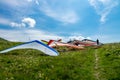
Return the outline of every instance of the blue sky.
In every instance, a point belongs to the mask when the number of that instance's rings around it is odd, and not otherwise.
[[[13,41],[27,41],[36,39],[39,40],[43,39],[47,40],[52,39],[57,39],[61,38],[65,41],[67,41],[70,39],[82,39],[86,38],[90,39],[95,40],[98,38],[101,42],[105,43],[114,42],[120,42],[120,15],[119,17],[120,12],[119,7],[120,9],[120,0],[9,0],[11,1],[5,0],[0,0],[0,37]]]

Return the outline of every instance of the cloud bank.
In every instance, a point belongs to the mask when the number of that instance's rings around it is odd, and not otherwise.
[[[0,29],[1,35],[0,33],[0,37],[1,37],[8,40],[13,41],[18,41],[23,42],[35,40],[46,40],[55,39],[53,40],[62,39],[64,43],[65,42],[66,42],[70,40],[80,40],[85,39],[85,37],[77,35],[76,37],[76,35],[72,35],[67,37],[56,35],[45,31],[33,29],[21,30],[8,30]]]
[[[30,29],[26,30],[6,30],[0,29],[0,34],[1,32],[0,37],[1,37],[11,41],[17,41],[24,42],[34,40],[44,40],[55,39],[62,38],[62,37],[52,34],[48,32],[37,30]]]

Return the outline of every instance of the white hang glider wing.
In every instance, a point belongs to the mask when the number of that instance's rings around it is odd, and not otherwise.
[[[45,44],[37,40],[35,40],[33,41],[24,43],[20,45],[10,48],[7,49],[0,52],[0,53],[4,53],[17,49],[23,49],[30,48],[39,50],[48,55],[53,56],[58,56],[59,54],[57,51]]]

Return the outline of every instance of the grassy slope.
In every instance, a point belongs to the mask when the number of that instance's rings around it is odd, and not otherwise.
[[[59,56],[55,57],[47,56],[45,55],[41,52],[36,50],[28,49],[18,50],[12,51],[7,54],[0,54],[0,80],[7,80],[5,79],[12,80],[97,80],[96,76],[94,75],[96,70],[97,71],[99,72],[99,79],[102,80],[118,80],[120,79],[119,74],[120,76],[120,44],[106,44],[108,45],[103,45],[101,48],[97,49],[94,49],[88,48],[85,50],[70,51],[66,52],[61,52]],[[21,44],[19,43],[14,43],[5,41],[1,41],[0,44],[0,50],[10,47],[14,45]],[[96,64],[95,61],[95,52],[96,50],[99,58],[98,65],[99,68],[97,70],[94,68]]]
[[[101,75],[100,76],[102,80],[120,80],[120,43],[114,43],[112,44],[107,44],[105,45],[101,48],[100,48],[98,53],[100,58],[99,63],[100,67],[99,67]]]

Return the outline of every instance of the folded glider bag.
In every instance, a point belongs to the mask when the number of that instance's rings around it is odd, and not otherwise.
[[[39,50],[48,55],[53,56],[58,56],[59,54],[57,51],[45,44],[37,40],[35,40],[33,41],[24,43],[20,45],[10,48],[7,49],[0,52],[0,53],[4,53],[17,49],[23,49],[30,48]]]

